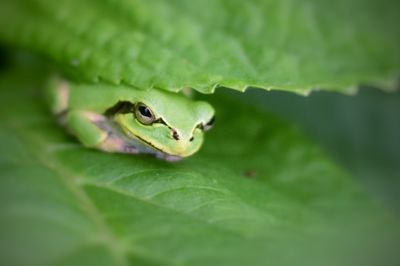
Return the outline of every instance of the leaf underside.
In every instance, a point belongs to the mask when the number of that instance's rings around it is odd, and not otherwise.
[[[91,82],[106,81],[114,84],[125,83],[135,88],[145,89],[155,87],[176,92],[188,86],[204,93],[212,93],[216,87],[227,87],[238,90],[244,90],[249,87],[256,87],[268,90],[277,89],[306,94],[312,89],[325,89],[352,93],[358,84],[363,83],[388,87],[397,80],[400,70],[400,31],[399,0],[346,0],[332,1],[311,0],[305,1],[279,0],[217,0],[197,1],[175,0],[170,1],[124,0],[85,1],[75,0],[54,1],[42,0],[15,0],[3,2],[0,11],[0,39],[3,43],[37,52],[55,62],[72,78]]]
[[[283,265],[366,265],[375,259],[381,262],[382,252],[399,244],[390,244],[390,239],[400,239],[394,223],[387,214],[369,199],[349,176],[331,162],[321,151],[294,128],[273,117],[218,95],[215,104],[220,122],[207,136],[207,140],[202,150],[194,156],[178,163],[169,163],[146,156],[110,154],[84,148],[57,126],[53,118],[44,107],[37,92],[41,85],[37,80],[40,75],[31,69],[27,71],[10,72],[0,77],[0,254],[0,265],[106,265]]]

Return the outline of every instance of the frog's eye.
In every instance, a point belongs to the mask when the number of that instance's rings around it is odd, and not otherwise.
[[[149,107],[142,103],[137,103],[135,106],[134,114],[137,120],[141,123],[145,125],[149,125],[153,123],[155,121],[155,117],[153,113]]]

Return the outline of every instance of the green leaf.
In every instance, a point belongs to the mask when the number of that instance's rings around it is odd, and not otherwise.
[[[30,70],[9,72],[0,77],[0,238],[0,265],[11,265],[236,265],[366,265],[392,259],[384,255],[392,248],[397,249],[400,234],[397,221],[364,193],[351,177],[333,163],[297,129],[268,114],[260,112],[245,104],[217,95],[213,99],[217,109],[219,122],[207,137],[204,147],[198,154],[181,162],[169,163],[146,156],[110,154],[84,148],[58,126],[43,104],[38,90],[41,86],[42,74]]]
[[[285,90],[305,94],[312,89],[325,89],[352,93],[359,83],[375,84],[388,87],[397,80],[400,70],[400,31],[399,0],[349,0],[330,1],[312,0],[304,1],[256,0],[170,1],[124,0],[88,1],[72,0],[57,1],[39,0],[15,0],[4,3],[0,11],[0,40],[12,47],[20,47],[40,53],[55,62],[74,78],[95,82],[101,80],[113,83],[126,83],[138,88],[155,87],[173,91],[177,91],[185,87],[191,87],[203,93],[212,93],[216,87],[227,87],[240,90],[250,87]]]
[[[275,114],[301,126],[312,137],[313,141],[320,145],[325,150],[342,166],[348,169],[366,185],[370,191],[382,198],[400,214],[400,175],[400,166],[398,162],[400,155],[400,125],[399,121],[400,107],[400,90],[391,93],[387,93],[373,88],[364,88],[354,97],[336,93],[314,92],[309,98],[285,92],[273,92],[266,94],[259,90],[251,90],[245,94],[237,93],[236,96],[242,100],[246,100],[253,105],[258,106],[264,110]]]

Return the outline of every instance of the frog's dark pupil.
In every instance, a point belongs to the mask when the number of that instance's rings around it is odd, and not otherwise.
[[[143,116],[151,118],[152,116],[151,112],[150,111],[147,107],[143,106],[139,106],[139,111]]]

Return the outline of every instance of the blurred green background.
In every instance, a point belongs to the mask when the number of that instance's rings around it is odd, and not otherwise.
[[[370,192],[383,201],[385,205],[400,213],[400,96],[399,90],[392,92],[382,92],[377,88],[363,87],[354,95],[346,95],[338,93],[324,92],[314,92],[307,97],[300,96],[290,93],[274,91],[268,93],[255,89],[248,90],[245,94],[232,92],[222,92],[256,105],[264,110],[275,114],[298,125],[303,130],[329,154],[338,163],[358,178]]]

